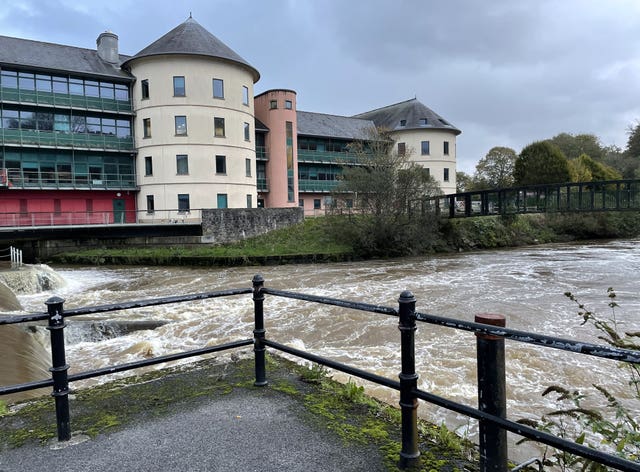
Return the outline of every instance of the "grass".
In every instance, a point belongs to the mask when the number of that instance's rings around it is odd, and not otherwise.
[[[171,247],[157,246],[149,247],[97,248],[63,253],[53,257],[53,262],[62,263],[101,264],[109,263],[142,264],[199,264],[198,259],[230,265],[257,264],[268,262],[271,258],[276,259],[281,258],[283,262],[313,256],[330,260],[338,260],[351,254],[351,248],[335,241],[323,224],[323,218],[307,218],[303,223],[289,227],[276,230],[263,235],[224,245],[207,245]]]

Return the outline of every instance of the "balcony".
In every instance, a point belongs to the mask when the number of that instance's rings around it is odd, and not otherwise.
[[[46,106],[64,108],[73,108],[89,110],[98,110],[104,112],[110,112],[132,114],[132,105],[130,101],[103,98],[78,95],[30,90],[22,90],[11,88],[0,88],[0,101],[5,102],[13,102],[23,104],[31,104],[39,106]]]
[[[256,149],[256,159],[262,161],[267,161],[269,160],[267,148],[264,146],[256,146],[255,151]]]
[[[9,145],[13,144],[21,146],[64,148],[81,149],[93,149],[115,151],[134,151],[133,137],[123,138],[110,135],[94,134],[54,132],[33,130],[6,129],[2,128],[0,135],[0,144],[5,145]]]
[[[298,179],[298,192],[319,193],[329,193],[333,191],[338,185],[340,181],[332,180],[326,180],[322,181],[318,180],[308,180]]]
[[[318,151],[298,149],[298,162],[319,163],[345,165],[345,164],[350,165],[358,164],[358,155],[350,152],[340,152]]]
[[[265,178],[257,178],[257,191],[260,192],[269,192],[268,180]]]
[[[82,173],[63,172],[9,168],[10,169],[0,169],[0,185],[6,187],[16,189],[68,189],[91,190],[137,190],[135,174],[116,174],[102,175]]]

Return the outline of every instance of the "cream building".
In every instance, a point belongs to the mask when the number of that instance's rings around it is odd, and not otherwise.
[[[372,120],[376,126],[391,131],[391,135],[396,143],[396,149],[399,154],[407,154],[411,160],[428,169],[430,174],[439,184],[442,191],[446,194],[456,193],[456,137],[462,132],[416,99],[412,99],[370,111],[354,116],[356,118]]]
[[[135,127],[135,144],[137,151],[136,171],[140,190],[137,199],[139,213],[139,219],[157,219],[156,210],[174,210],[161,214],[163,218],[189,218],[193,209],[210,208],[253,208],[257,203],[253,86],[259,78],[259,72],[190,17],[183,23],[126,61],[123,65],[136,79],[132,89],[133,108],[136,114]]]

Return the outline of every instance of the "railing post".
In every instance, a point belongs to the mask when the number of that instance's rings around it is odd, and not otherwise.
[[[264,296],[262,290],[264,286],[264,279],[259,273],[252,278],[253,290],[253,295],[255,319],[254,338],[255,368],[255,386],[264,386],[268,384],[266,377],[265,352],[266,350],[264,343],[265,336],[263,308]]]
[[[49,315],[47,328],[50,332],[51,344],[52,366],[49,370],[52,372],[53,388],[52,395],[55,399],[56,415],[58,438],[59,441],[68,441],[71,437],[68,393],[69,395],[67,371],[69,367],[66,363],[64,335],[64,329],[66,325],[63,318],[63,309],[64,299],[57,297],[51,297],[45,303],[47,306]]]
[[[418,400],[413,392],[417,387],[418,376],[415,371],[415,347],[414,343],[416,327],[416,323],[414,315],[416,300],[411,291],[405,291],[400,294],[399,301],[399,328],[401,335],[401,358],[402,370],[399,375],[400,383],[400,401],[402,425],[402,445],[399,464],[400,468],[412,467],[418,464],[420,453],[418,447],[417,414]]]
[[[477,333],[477,360],[478,398],[479,410],[499,417],[506,418],[505,343],[504,338]],[[498,471],[506,472],[508,458],[506,430],[487,421],[479,420],[480,472]],[[496,314],[479,314],[475,316],[475,322],[503,327],[506,325],[505,316]]]

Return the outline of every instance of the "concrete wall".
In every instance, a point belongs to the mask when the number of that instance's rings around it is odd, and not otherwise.
[[[272,208],[250,209],[214,209],[202,211],[202,242],[207,243],[221,244],[240,240],[266,233],[273,230],[293,225],[302,222],[304,218],[304,212],[302,208],[297,207],[293,208]]]

